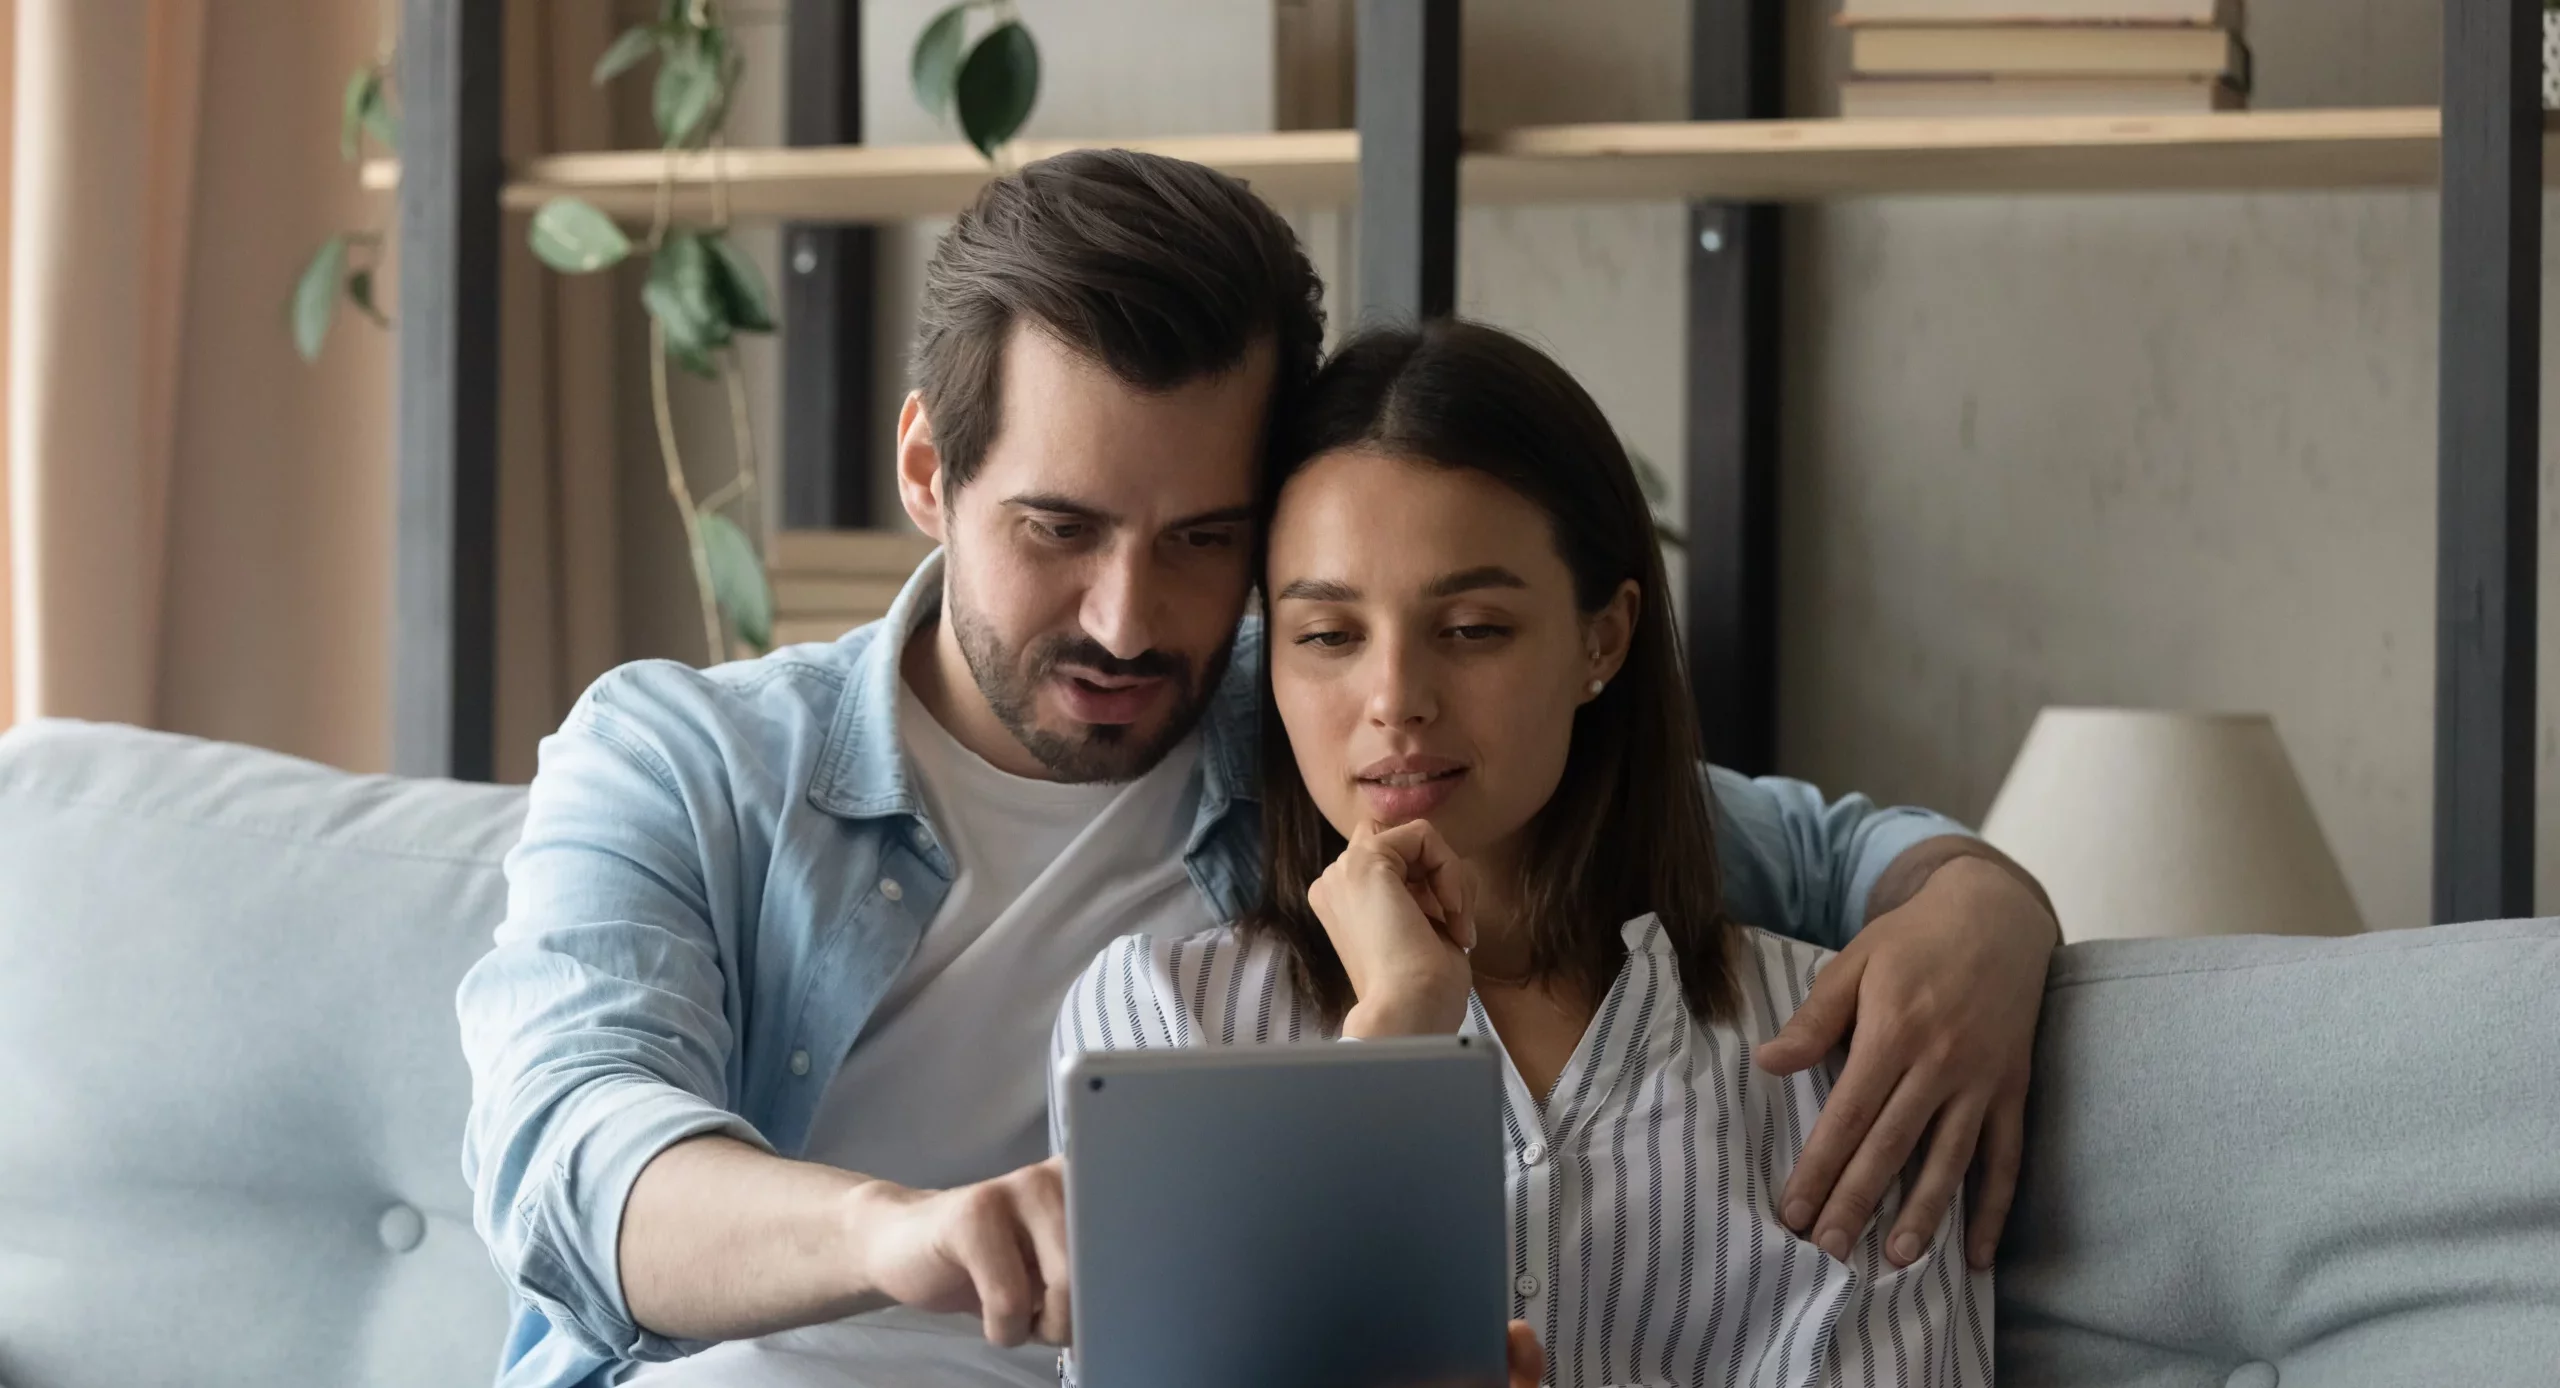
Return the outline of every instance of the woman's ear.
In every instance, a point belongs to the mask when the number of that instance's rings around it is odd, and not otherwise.
[[[1589,667],[1585,699],[1594,698],[1616,677],[1627,659],[1642,599],[1639,584],[1627,579],[1602,609],[1584,619],[1585,645]]]
[[[898,417],[897,441],[898,485],[902,507],[920,531],[937,541],[947,542],[941,459],[933,438],[932,426],[919,392],[909,392]]]

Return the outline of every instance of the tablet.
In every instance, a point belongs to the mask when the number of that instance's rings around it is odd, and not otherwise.
[[[1073,1322],[1071,1372],[1079,1388],[1402,1388],[1418,1385],[1502,1388],[1509,1284],[1498,1056],[1483,1042],[1454,1036],[1362,1043],[1088,1053],[1064,1083]]]

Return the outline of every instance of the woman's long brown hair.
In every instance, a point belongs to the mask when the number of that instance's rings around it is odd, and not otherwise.
[[[1360,446],[1437,466],[1482,472],[1530,501],[1547,516],[1584,614],[1597,613],[1628,579],[1638,584],[1640,604],[1626,661],[1615,679],[1576,713],[1567,761],[1556,791],[1526,829],[1514,899],[1531,939],[1531,977],[1572,984],[1596,1002],[1614,982],[1626,956],[1621,925],[1650,911],[1659,915],[1675,951],[1689,1008],[1703,1020],[1730,1016],[1734,988],[1700,748],[1651,511],[1621,443],[1596,403],[1563,369],[1532,346],[1495,328],[1457,320],[1365,330],[1344,345],[1307,388],[1281,438],[1265,486],[1271,500],[1310,459]],[[1272,937],[1290,954],[1299,987],[1335,1023],[1355,1000],[1342,964],[1307,901],[1308,888],[1346,847],[1308,793],[1265,677],[1260,721],[1266,885],[1245,929]]]

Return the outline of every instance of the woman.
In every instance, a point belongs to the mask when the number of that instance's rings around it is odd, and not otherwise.
[[[1057,1064],[1091,1047],[1235,1044],[1462,1032],[1493,1039],[1504,1057],[1514,1315],[1537,1337],[1557,1384],[1987,1384],[1992,1285],[1964,1264],[1957,1208],[1919,1260],[1897,1270],[1882,1254],[1900,1192],[1840,1260],[1786,1230],[1776,1200],[1829,1086],[1820,1070],[1782,1079],[1757,1072],[1750,1057],[1802,1003],[1827,953],[1729,921],[1722,913],[1699,751],[1649,509],[1622,448],[1597,406],[1562,369],[1517,339],[1476,324],[1366,332],[1343,348],[1309,388],[1294,435],[1276,455],[1265,583],[1269,670],[1264,735],[1265,899],[1249,920],[1187,940],[1121,939],[1073,987],[1057,1026]]]

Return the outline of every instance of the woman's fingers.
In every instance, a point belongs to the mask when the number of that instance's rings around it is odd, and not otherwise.
[[[1472,913],[1472,884],[1467,867],[1428,820],[1414,820],[1390,829],[1373,831],[1366,840],[1373,851],[1391,856],[1409,889],[1450,940],[1463,949],[1472,949],[1477,941]]]

